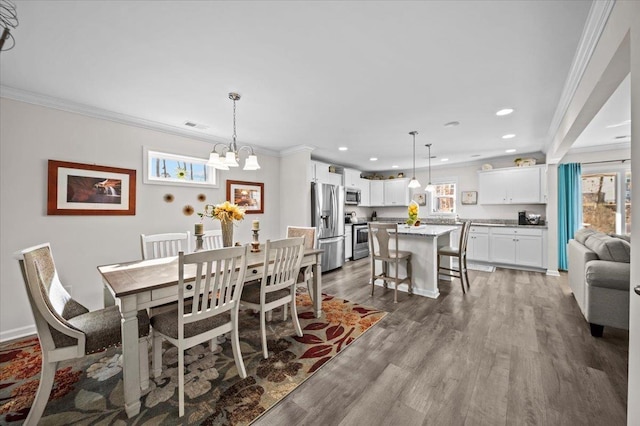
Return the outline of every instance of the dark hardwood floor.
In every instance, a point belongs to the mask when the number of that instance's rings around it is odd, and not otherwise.
[[[340,270],[323,275],[324,292],[390,312],[384,319],[257,421],[256,425],[506,425],[626,425],[628,332],[605,327],[604,338],[593,338],[568,286],[566,276],[551,277],[538,273],[499,269],[492,273],[470,271],[471,291],[463,295],[458,281],[440,282],[441,296],[436,300],[401,293],[397,304],[393,304],[393,291],[376,287],[374,297],[370,296],[368,259],[348,263]]]

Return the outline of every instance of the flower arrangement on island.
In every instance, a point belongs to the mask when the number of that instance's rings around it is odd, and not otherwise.
[[[233,204],[228,201],[223,201],[225,202],[215,205],[209,204],[205,205],[204,212],[197,214],[202,218],[207,217],[220,220],[223,223],[225,223],[243,220],[245,216],[245,211],[236,204]]]
[[[408,219],[406,220],[406,224],[410,226],[414,225],[414,224],[418,225],[420,221],[418,219],[418,214],[419,208],[418,204],[414,201],[411,201],[408,207]]]

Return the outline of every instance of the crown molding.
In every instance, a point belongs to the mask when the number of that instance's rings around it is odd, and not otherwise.
[[[287,156],[292,155],[297,153],[308,152],[310,153],[316,149],[315,147],[306,145],[299,145],[288,148],[286,148],[280,151],[280,156]]]
[[[551,149],[554,138],[573,98],[605,26],[616,0],[599,0],[592,3],[577,49],[558,104],[550,125],[547,137],[546,147],[545,151],[547,152]]]
[[[211,135],[205,135],[199,132],[145,119],[103,109],[58,98],[48,96],[11,87],[10,86],[0,85],[0,97],[58,110],[74,113],[94,118],[142,128],[196,140],[213,144],[220,143],[227,144],[231,141]],[[277,157],[280,156],[278,152],[273,150],[251,145],[256,153]]]
[[[618,143],[613,143],[601,145],[597,145],[570,149],[565,155],[580,154],[586,153],[610,151],[621,150],[631,150],[631,142],[620,142]]]

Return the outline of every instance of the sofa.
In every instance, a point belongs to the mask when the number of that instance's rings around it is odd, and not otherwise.
[[[613,234],[609,235],[590,229],[580,229],[575,234],[574,239],[570,240],[567,247],[568,257],[568,275],[570,287],[583,315],[590,325],[592,337],[601,337],[605,326],[629,330],[630,263],[631,244],[627,236]]]

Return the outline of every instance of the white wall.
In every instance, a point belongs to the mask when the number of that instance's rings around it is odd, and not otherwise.
[[[311,226],[311,183],[309,174],[310,157],[312,149],[304,147],[299,148],[287,153],[283,153],[281,160],[280,171],[280,185],[282,197],[282,201],[286,208],[281,209],[280,217],[281,219],[280,227],[283,233],[283,238],[287,226]]]
[[[261,169],[257,171],[232,170],[219,172],[219,189],[206,189],[183,186],[147,185],[142,183],[143,146],[206,159],[212,147],[209,143],[136,127],[2,98],[0,104],[0,339],[4,340],[34,331],[33,320],[19,268],[12,255],[15,251],[43,242],[50,242],[63,284],[72,287],[72,296],[92,310],[102,306],[102,285],[96,266],[141,258],[139,234],[192,230],[199,218],[195,215],[185,216],[181,210],[187,203],[200,212],[204,204],[196,200],[199,193],[207,194],[207,203],[216,203],[226,199],[226,179],[265,182],[265,215],[249,215],[235,229],[235,241],[251,242],[251,219],[261,220],[261,240],[281,237],[280,222],[279,158],[260,154]],[[137,207],[135,216],[46,216],[47,163],[48,159],[137,169]],[[166,203],[162,198],[168,192],[175,196],[174,203]],[[205,229],[219,228],[219,222],[205,222]]]

